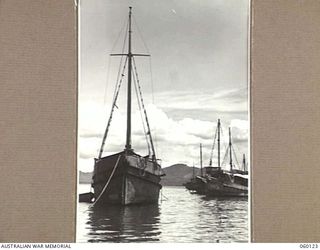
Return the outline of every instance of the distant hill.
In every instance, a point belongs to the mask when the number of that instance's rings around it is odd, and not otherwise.
[[[182,186],[182,184],[188,181],[192,176],[193,172],[192,167],[190,167],[184,164],[176,164],[162,169],[165,172],[166,176],[162,177],[161,182],[162,185],[167,186]],[[79,171],[79,183],[91,183],[92,173],[93,172],[85,172]],[[199,174],[200,170],[197,168],[195,168],[195,175]]]
[[[176,164],[169,167],[163,168],[164,173],[165,171],[166,176],[162,177],[161,184],[165,186],[182,186],[182,184],[186,182],[190,179],[191,179],[193,174],[193,170],[192,167],[190,167],[184,164]],[[199,174],[200,170],[197,168],[195,168],[195,175]]]
[[[92,173],[93,172],[85,172],[79,171],[79,183],[85,183],[83,184],[90,183],[91,183]]]

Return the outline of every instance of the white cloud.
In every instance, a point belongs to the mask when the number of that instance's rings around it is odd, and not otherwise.
[[[196,92],[198,91],[174,91],[162,92],[158,93],[156,99],[159,104],[161,108],[166,108],[184,110],[197,110],[201,111],[201,113],[210,111],[223,112],[247,112],[247,100],[246,89],[232,89],[230,90],[221,90],[206,92],[202,91]]]
[[[208,121],[192,118],[184,118],[180,120],[175,120],[171,118],[161,109],[154,105],[147,105],[147,111],[150,122],[152,134],[155,142],[157,157],[161,159],[163,167],[177,163],[194,164],[199,165],[199,144],[203,142],[203,152],[204,164],[208,164],[212,144],[217,121]],[[92,101],[82,103],[79,116],[80,123],[79,124],[79,153],[80,157],[79,162],[79,170],[91,171],[93,167],[93,158],[97,156],[108,115]],[[126,117],[124,112],[116,109],[105,147],[105,155],[124,150],[126,127]],[[228,142],[227,126],[231,126],[232,128],[234,142],[237,143],[236,149],[239,149],[238,158],[241,157],[242,152],[247,152],[248,122],[244,120],[236,119],[227,122],[222,121],[224,134],[223,141]],[[142,154],[147,154],[147,148],[142,128],[140,116],[137,112],[133,112],[132,121],[132,145],[136,152]]]
[[[247,119],[247,20],[248,6],[247,1],[218,1],[206,0],[200,3],[194,0],[186,1],[176,1],[168,7],[168,1],[158,1],[142,0],[134,5],[134,14],[152,57],[152,71],[150,70],[151,60],[144,58],[137,59],[137,66],[141,85],[146,103],[150,103],[154,93],[156,106],[148,106],[148,113],[156,143],[158,155],[163,161],[163,167],[178,162],[190,164],[199,162],[199,142],[204,144],[204,162],[208,162],[217,118],[221,119],[226,137],[227,127],[231,124],[235,143],[241,152],[247,152],[247,139],[248,131],[243,125]],[[104,104],[104,100],[111,98],[118,70],[119,58],[108,58],[109,52],[121,52],[122,41],[113,46],[127,15],[127,1],[114,5],[112,1],[98,0],[93,4],[83,0],[81,11],[82,20],[80,36],[81,40],[79,102],[79,149],[80,153],[79,168],[90,170],[94,162],[89,158],[97,156],[110,110],[110,103]],[[116,110],[107,140],[106,151],[114,152],[124,149],[126,129],[125,109],[126,105],[124,91],[126,90],[124,81],[118,103],[119,109]],[[133,146],[138,153],[145,145],[139,114],[133,114]],[[137,40],[139,36],[133,35],[134,52],[145,52],[144,44]],[[158,8],[150,8],[155,3]]]

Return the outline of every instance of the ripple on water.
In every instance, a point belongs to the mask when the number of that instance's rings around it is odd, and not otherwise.
[[[78,207],[77,242],[248,242],[248,204],[247,199],[241,198],[231,198],[227,199],[223,198],[211,199],[195,194],[191,194],[182,187],[163,187],[163,193],[168,199],[163,201],[156,205],[134,206],[123,207],[115,206],[111,206],[103,209],[99,208],[89,208],[88,204],[80,203]]]

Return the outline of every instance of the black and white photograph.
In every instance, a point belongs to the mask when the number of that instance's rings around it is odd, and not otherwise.
[[[249,36],[250,0],[81,0],[79,4],[79,74],[78,99],[78,193],[76,242],[99,242],[122,243],[134,242],[185,243],[232,243],[249,242],[249,184],[250,180],[249,119]]]

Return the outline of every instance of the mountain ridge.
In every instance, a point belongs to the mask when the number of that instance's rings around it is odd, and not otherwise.
[[[193,174],[193,168],[184,164],[177,163],[167,167],[163,168],[163,170],[166,175],[161,178],[161,184],[165,186],[181,186],[190,179],[192,178]],[[92,172],[85,172],[79,171],[79,183],[82,184],[91,184]],[[195,175],[199,175],[200,169],[196,168],[195,169]]]

